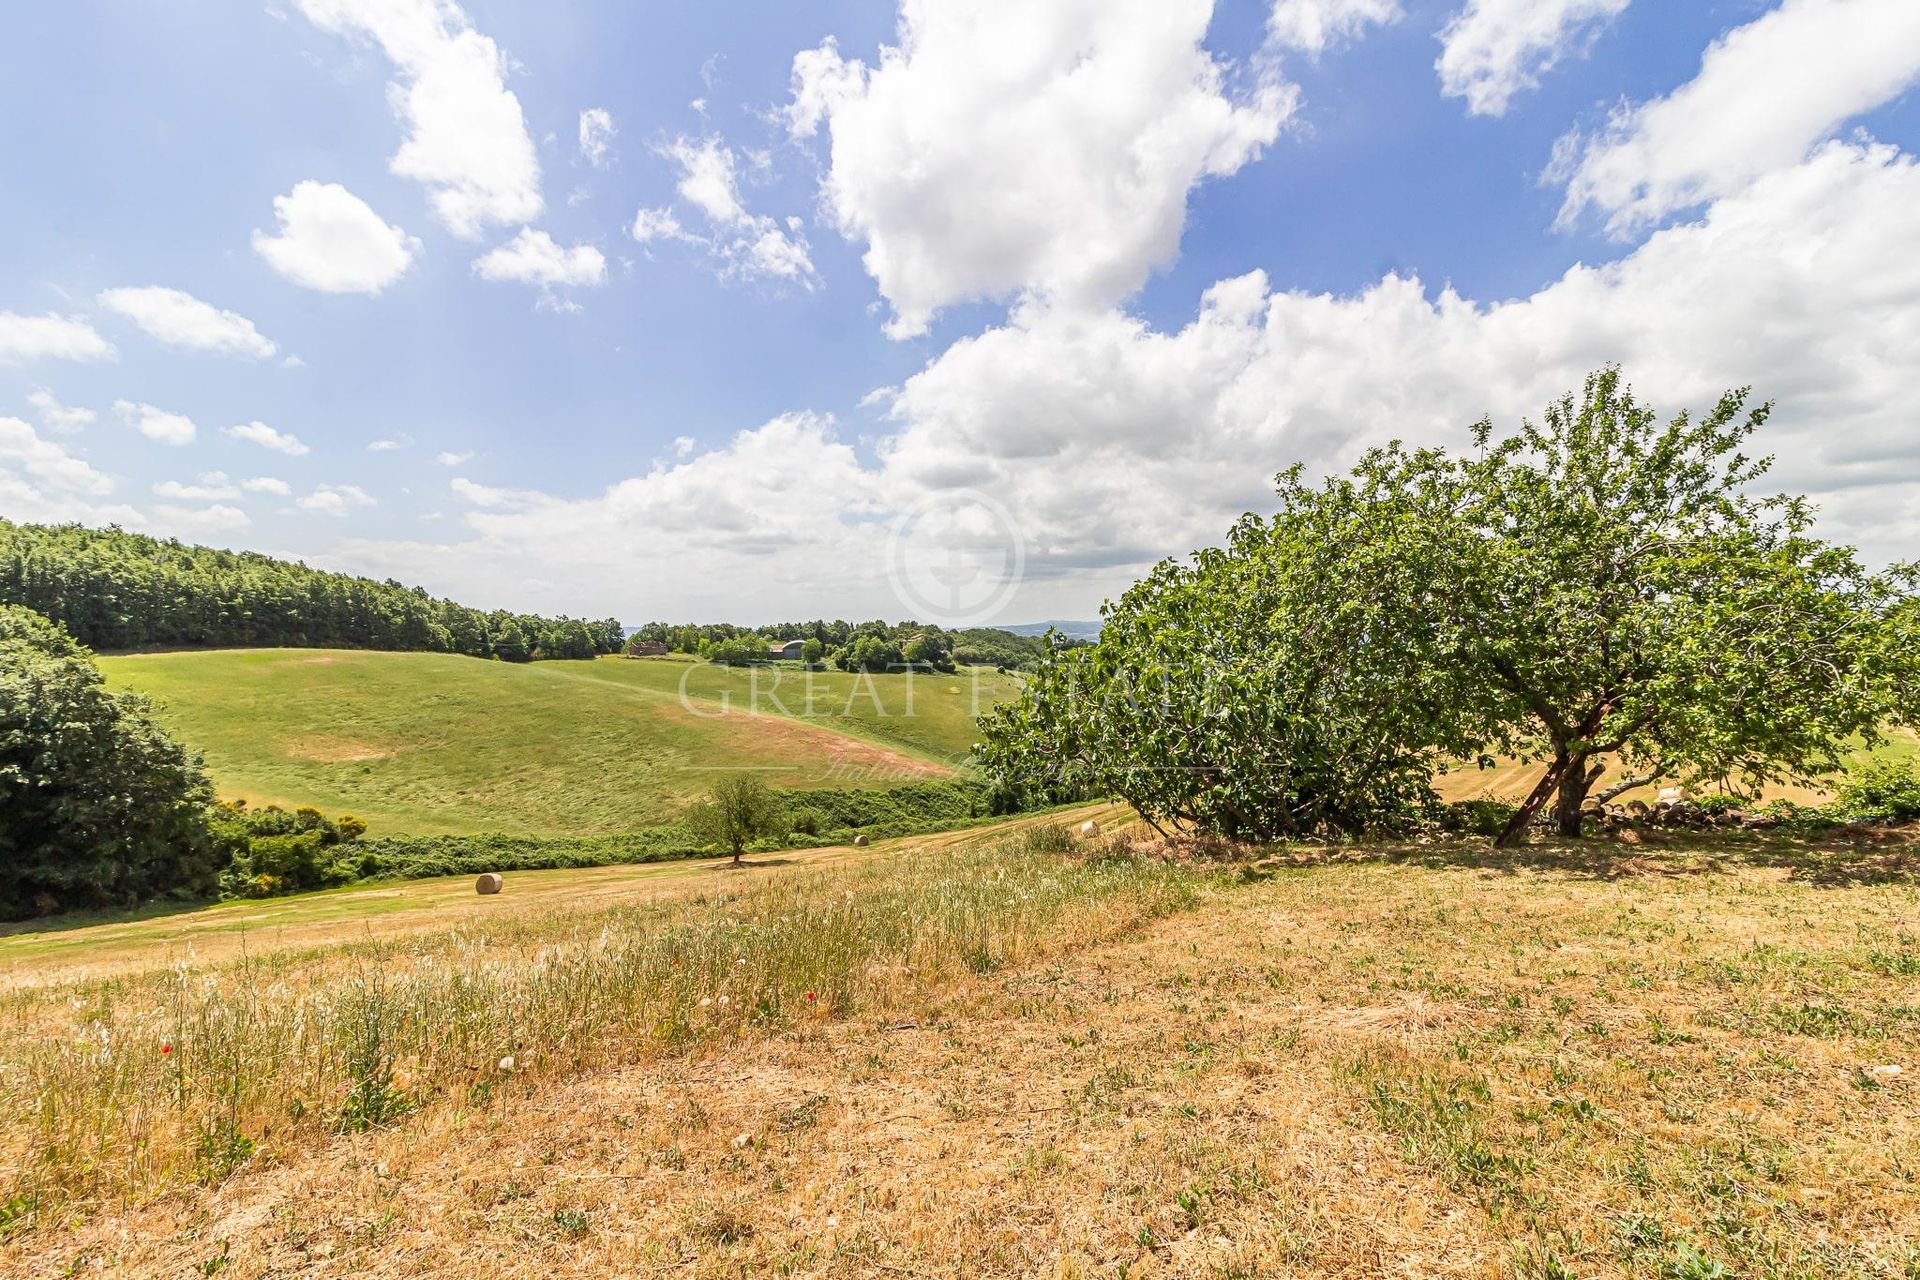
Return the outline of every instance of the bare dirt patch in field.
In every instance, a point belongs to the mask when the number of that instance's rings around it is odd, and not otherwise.
[[[370,762],[392,758],[399,749],[357,739],[307,736],[288,744],[286,751],[288,758],[305,762],[325,765]]]

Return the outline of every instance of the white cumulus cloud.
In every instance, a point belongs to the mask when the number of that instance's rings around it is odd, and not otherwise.
[[[162,503],[152,508],[155,520],[172,532],[196,536],[235,532],[251,527],[251,519],[242,509],[227,504],[219,503],[204,507],[186,507]]]
[[[517,281],[545,286],[589,286],[603,283],[606,276],[605,257],[596,247],[584,244],[564,249],[545,231],[523,228],[512,240],[496,248],[474,261],[471,268],[480,278],[492,281]]]
[[[375,499],[356,485],[320,485],[310,493],[297,499],[296,506],[303,510],[343,518],[354,508],[374,505]]]
[[[419,241],[395,225],[386,224],[365,202],[340,185],[309,180],[298,182],[289,194],[273,199],[277,230],[274,234],[255,229],[251,247],[280,275],[298,285],[321,292],[377,294],[405,274],[420,249]]]
[[[182,447],[192,443],[198,433],[195,424],[186,416],[160,409],[152,405],[124,400],[115,401],[114,409],[126,424],[156,442],[175,447]]]
[[[1563,60],[1578,53],[1628,6],[1630,0],[1471,0],[1449,20],[1439,35],[1443,48],[1436,64],[1445,96],[1465,98],[1470,114],[1503,116],[1515,95],[1538,87],[1543,76]]]
[[[1270,143],[1293,110],[1297,93],[1269,75],[1243,97],[1228,92],[1225,68],[1202,45],[1212,12],[1211,0],[984,0],[969,4],[903,0],[897,46],[883,47],[875,65],[843,57],[832,41],[795,57],[788,124],[796,138],[829,130],[829,166],[822,183],[825,205],[843,234],[865,244],[864,264],[895,313],[887,331],[898,338],[923,333],[936,310],[954,303],[1032,294],[1084,307],[1104,307],[1124,299],[1176,256],[1190,188],[1207,177],[1234,173]]]
[[[18,418],[0,416],[0,476],[9,471],[16,471],[16,485],[30,481],[69,494],[103,496],[113,491],[113,481],[82,459],[74,456],[61,444],[41,438],[30,424]]]
[[[489,224],[525,223],[537,217],[543,209],[537,153],[518,98],[506,86],[507,60],[492,39],[477,31],[453,0],[297,0],[298,7],[315,24],[328,32],[376,41],[399,73],[388,94],[396,113],[406,125],[408,135],[389,164],[393,172],[426,185],[438,217],[458,236],[476,239]]]
[[[291,456],[304,456],[310,452],[310,447],[293,434],[282,432],[260,421],[231,426],[226,429],[226,434],[233,438],[255,444],[265,448]]]
[[[1894,98],[1920,79],[1920,5],[1910,0],[1785,0],[1778,8],[1720,38],[1706,51],[1695,79],[1665,97],[1620,109],[1596,137],[1571,134],[1561,140],[1552,174],[1568,186],[1560,217],[1564,225],[1590,207],[1606,214],[1608,230],[1622,236],[1675,213],[1735,192],[1762,175],[1793,164],[1849,120]]]
[[[181,290],[160,286],[110,288],[99,295],[99,304],[128,318],[154,339],[172,347],[263,359],[275,355],[278,346],[259,332],[251,321],[238,313],[217,308]]]
[[[49,313],[37,316],[22,315],[11,311],[0,311],[0,364],[18,363],[41,358],[80,360],[112,359],[116,349],[98,333],[85,318]]]
[[[1397,0],[1275,0],[1268,22],[1269,40],[1278,47],[1297,49],[1316,55],[1336,44],[1356,38],[1370,26],[1397,22],[1403,13]]]
[[[283,497],[291,496],[291,487],[283,480],[272,477],[254,477],[240,482],[240,487],[244,492],[265,494]]]
[[[156,496],[178,502],[214,502],[235,499],[241,495],[241,489],[224,472],[214,471],[201,474],[193,484],[170,480],[156,483],[152,489]]]
[[[49,389],[42,387],[28,393],[26,400],[46,427],[61,434],[71,434],[91,425],[98,416],[92,409],[67,406],[61,403]]]
[[[1269,503],[1271,474],[1296,460],[1330,468],[1387,439],[1464,444],[1466,426],[1486,413],[1509,427],[1610,360],[1665,410],[1707,405],[1726,387],[1748,384],[1781,404],[1758,448],[1780,456],[1773,482],[1821,500],[1827,529],[1886,559],[1908,554],[1920,531],[1920,453],[1914,449],[1906,395],[1920,352],[1920,168],[1891,148],[1835,144],[1715,205],[1701,221],[1663,229],[1618,263],[1575,267],[1531,296],[1489,305],[1394,274],[1351,296],[1274,291],[1261,272],[1215,284],[1190,325],[1164,333],[1129,315],[1031,312],[950,348],[891,398],[898,433],[880,445],[892,493],[973,485],[1005,499],[1037,548],[1033,571],[1107,573],[1115,589],[1156,556],[1217,541],[1232,516]]]
[[[580,113],[578,125],[578,148],[583,159],[596,168],[605,167],[610,158],[610,145],[615,132],[613,117],[605,108],[589,108]]]
[[[658,150],[680,170],[677,194],[700,213],[706,232],[689,231],[672,208],[641,208],[629,230],[634,239],[643,244],[659,240],[677,241],[700,246],[721,263],[721,275],[732,278],[774,278],[814,288],[816,275],[801,220],[791,216],[783,224],[771,216],[750,212],[739,191],[738,163],[734,151],[718,138],[694,139],[682,136]]]

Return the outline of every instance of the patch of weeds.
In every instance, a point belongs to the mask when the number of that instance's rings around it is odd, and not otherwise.
[[[698,1207],[687,1223],[687,1230],[696,1239],[709,1244],[728,1245],[742,1242],[753,1235],[753,1226],[733,1206],[708,1204]]]
[[[37,1197],[29,1194],[19,1194],[0,1202],[0,1240],[4,1240],[21,1227],[35,1214],[38,1206]]]
[[[1839,1005],[1823,1002],[1803,1002],[1796,1006],[1778,1005],[1769,1013],[1767,1021],[1774,1029],[1791,1034],[1829,1038],[1847,1034],[1857,1034],[1860,1030],[1859,1020],[1853,1012]]]
[[[1683,1240],[1676,1245],[1671,1256],[1661,1261],[1657,1274],[1661,1280],[1733,1280],[1734,1273],[1723,1264],[1700,1251],[1689,1242]]]
[[[204,1277],[212,1277],[225,1270],[230,1263],[230,1240],[221,1240],[218,1252],[201,1261],[197,1267],[198,1272]]]
[[[1554,1250],[1535,1242],[1530,1242],[1516,1250],[1513,1271],[1518,1280],[1577,1280],[1578,1273]]]
[[[239,1131],[230,1119],[201,1127],[195,1149],[195,1160],[200,1180],[210,1185],[222,1182],[251,1157],[255,1150],[255,1141]]]
[[[1445,1081],[1428,1078],[1413,1081],[1405,1092],[1397,1091],[1384,1082],[1373,1082],[1367,1103],[1381,1127],[1398,1136],[1408,1157],[1439,1167],[1456,1187],[1472,1187],[1490,1208],[1521,1200],[1520,1179],[1530,1170],[1529,1161],[1497,1150],[1484,1136],[1477,1116],[1492,1098],[1486,1084],[1477,1078]]]
[[[1657,1220],[1642,1214],[1630,1214],[1618,1220],[1614,1225],[1614,1244],[1616,1256],[1625,1263],[1647,1254],[1665,1251],[1668,1245],[1668,1236],[1662,1224]]]
[[[774,1117],[773,1126],[778,1132],[789,1133],[814,1127],[818,1124],[820,1112],[829,1100],[823,1095],[809,1095],[798,1104],[779,1113]]]
[[[1651,1026],[1649,1041],[1654,1044],[1665,1045],[1696,1043],[1698,1038],[1692,1034],[1670,1028],[1656,1015],[1648,1015]]]
[[[1205,1222],[1207,1214],[1208,1194],[1205,1187],[1185,1187],[1175,1195],[1175,1224],[1190,1231],[1198,1229]]]
[[[985,945],[974,945],[963,949],[962,961],[970,972],[982,976],[994,973],[1003,966],[1004,960]]]
[[[1873,950],[1868,953],[1867,959],[1868,967],[1881,976],[1900,977],[1920,976],[1920,940],[1902,934],[1900,949],[1891,951]]]
[[[343,1131],[364,1131],[394,1122],[412,1110],[413,1103],[394,1085],[393,1015],[390,1011],[382,979],[377,970],[372,978],[362,980],[355,994],[354,1016],[348,1020],[347,1068],[352,1084],[337,1121]]]
[[[687,1159],[683,1151],[677,1147],[668,1147],[654,1154],[654,1162],[668,1170],[677,1172],[685,1169],[687,1165]]]
[[[1549,1104],[1549,1110],[1570,1120],[1583,1123],[1597,1119],[1601,1111],[1591,1100],[1578,1096],[1569,1098],[1554,1098]]]
[[[552,1214],[552,1223],[563,1235],[573,1238],[579,1238],[587,1233],[589,1225],[587,1214],[583,1211],[576,1209],[559,1209]]]

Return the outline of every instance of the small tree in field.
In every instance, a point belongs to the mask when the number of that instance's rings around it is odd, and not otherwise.
[[[687,815],[688,826],[703,843],[725,847],[730,853],[734,864],[739,864],[747,845],[759,838],[781,835],[785,830],[785,812],[777,797],[758,779],[742,773],[724,779],[713,788],[708,798],[695,804]]]

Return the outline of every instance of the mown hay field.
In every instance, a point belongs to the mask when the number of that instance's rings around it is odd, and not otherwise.
[[[672,821],[725,770],[750,768],[775,788],[876,787],[952,776],[975,741],[974,716],[1008,694],[1015,678],[983,670],[944,676],[813,674],[810,706],[799,670],[741,672],[685,662],[608,658],[593,662],[496,663],[449,655],[267,648],[105,656],[100,663],[110,684],[154,697],[167,727],[204,756],[221,797],[355,814],[370,822],[373,836],[501,832],[545,836],[624,833]]]
[[[1123,837],[1071,842],[1034,823],[849,866],[771,870],[702,896],[587,910],[16,992],[6,1003],[0,1062],[10,1220],[0,1272],[234,1275],[1906,1276],[1920,1265],[1920,863],[1909,843],[1649,833],[1644,845],[1544,844],[1507,856],[1470,841],[1192,861]]]

